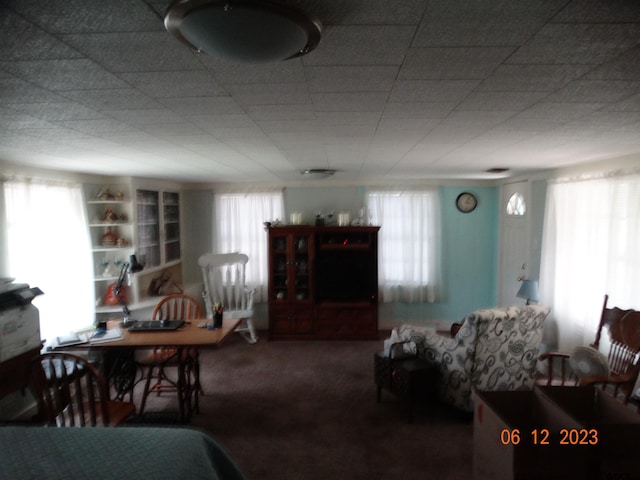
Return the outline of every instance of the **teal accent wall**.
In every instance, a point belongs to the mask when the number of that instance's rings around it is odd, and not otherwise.
[[[444,186],[439,188],[441,205],[443,298],[439,302],[431,304],[408,304],[402,303],[382,304],[380,310],[380,328],[392,328],[406,322],[417,323],[438,323],[447,324],[461,319],[475,309],[495,306],[497,299],[499,192],[499,187],[477,187]],[[458,211],[455,205],[456,197],[464,191],[474,193],[478,199],[478,206],[473,212],[464,214]]]

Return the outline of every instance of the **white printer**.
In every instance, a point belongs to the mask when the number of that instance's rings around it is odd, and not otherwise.
[[[30,303],[36,296],[43,293],[38,287],[31,288],[26,284],[12,283],[10,279],[0,279],[0,363],[28,351],[40,347],[41,341],[38,309]]]

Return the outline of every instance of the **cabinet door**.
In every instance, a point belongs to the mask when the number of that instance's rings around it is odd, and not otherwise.
[[[377,314],[376,308],[372,306],[331,306],[318,308],[315,329],[316,336],[320,338],[333,339],[331,338],[348,339],[376,339],[378,335]]]
[[[167,263],[181,259],[180,224],[179,194],[175,192],[163,192],[163,231],[164,253],[164,262]]]
[[[136,193],[137,201],[137,239],[139,256],[146,268],[160,267],[181,260],[180,211],[179,193],[173,192],[142,189],[138,189]]]
[[[290,239],[290,253],[289,292],[292,303],[301,304],[309,303],[313,298],[313,278],[311,273],[312,269],[313,236],[306,233],[291,234]]]
[[[159,198],[159,191],[145,190],[138,189],[136,193],[137,217],[137,248],[139,259],[147,268],[158,267],[161,263],[160,247]]]
[[[270,254],[269,261],[269,301],[283,304],[288,302],[290,298],[288,288],[289,282],[288,277],[289,273],[288,244],[288,236],[283,234],[275,234],[271,233],[269,237],[269,250]]]
[[[313,236],[306,232],[294,233],[284,231],[279,233],[270,233],[270,274],[269,291],[270,301],[285,304],[309,304],[313,297],[312,257],[313,253]]]
[[[288,338],[309,336],[313,334],[314,329],[313,312],[310,308],[303,308],[299,309],[287,307],[281,308],[271,308],[269,316],[270,325],[269,326],[271,338]]]

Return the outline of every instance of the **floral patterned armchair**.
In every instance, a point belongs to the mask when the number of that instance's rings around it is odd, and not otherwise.
[[[464,411],[473,412],[473,390],[521,390],[532,389],[534,384],[538,354],[543,332],[543,323],[549,312],[549,307],[538,305],[529,305],[477,310],[465,317],[459,330],[453,337],[443,336],[426,327],[404,325],[398,328],[397,332],[401,340],[416,342],[418,356],[438,364],[439,369],[438,392],[440,399]]]

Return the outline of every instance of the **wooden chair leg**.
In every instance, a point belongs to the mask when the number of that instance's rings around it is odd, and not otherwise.
[[[148,368],[147,373],[147,377],[145,381],[145,384],[142,397],[139,411],[139,415],[142,416],[144,412],[145,407],[147,398],[150,391],[150,385],[152,376],[153,376],[154,367],[153,365]]]

